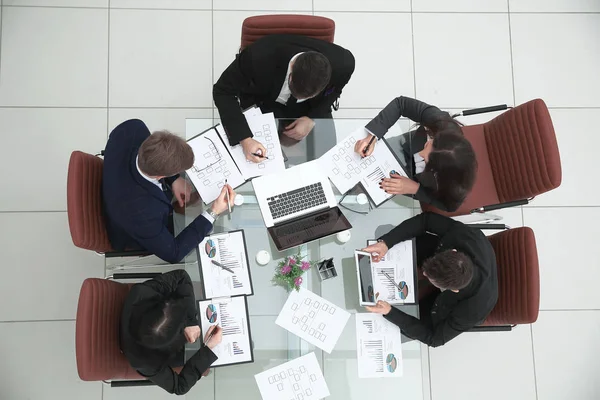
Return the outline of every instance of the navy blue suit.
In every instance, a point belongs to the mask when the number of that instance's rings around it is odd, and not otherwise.
[[[171,263],[179,262],[202,241],[205,236],[212,228],[212,224],[203,216],[199,216],[176,237],[168,230],[169,217],[173,209],[170,199],[172,195],[169,190],[166,194],[161,189],[141,176],[137,169],[136,160],[139,148],[144,140],[150,136],[150,131],[142,121],[134,119],[123,122],[112,131],[105,149],[103,172],[103,201],[107,230],[110,242],[115,250],[136,249],[144,249]],[[179,175],[163,179],[161,183],[170,185]]]

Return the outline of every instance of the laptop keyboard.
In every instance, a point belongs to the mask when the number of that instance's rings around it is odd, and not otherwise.
[[[328,203],[321,183],[319,182],[308,186],[268,198],[267,199],[271,214],[273,219],[283,218],[282,217]]]

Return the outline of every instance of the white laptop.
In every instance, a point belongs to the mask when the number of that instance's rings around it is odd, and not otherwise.
[[[278,173],[262,176],[252,180],[255,193],[267,228],[278,250],[283,250],[349,229],[352,227],[339,208],[330,183],[326,175],[321,173],[317,160],[295,166]]]

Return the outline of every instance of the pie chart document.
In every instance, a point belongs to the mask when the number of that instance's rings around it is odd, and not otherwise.
[[[382,315],[370,313],[356,313],[357,358],[358,372],[359,378],[384,378],[401,377],[403,373],[402,364],[402,357],[401,334],[400,329],[395,325],[385,319]]]

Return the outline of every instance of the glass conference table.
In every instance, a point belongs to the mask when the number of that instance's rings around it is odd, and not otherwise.
[[[354,211],[342,208],[344,214],[352,225],[350,240],[342,245],[332,236],[281,252],[277,250],[267,231],[250,181],[235,190],[246,199],[243,205],[235,207],[230,215],[223,214],[215,223],[214,233],[244,229],[254,291],[254,295],[247,297],[254,354],[254,363],[212,368],[210,375],[199,382],[202,399],[262,399],[253,375],[311,352],[315,352],[331,394],[327,399],[362,400],[376,395],[383,398],[423,399],[424,395],[424,379],[428,373],[422,370],[422,344],[404,339],[402,354],[403,376],[399,378],[377,379],[358,379],[354,313],[367,311],[358,304],[357,280],[353,250],[365,247],[367,239],[374,239],[419,211],[412,198],[397,196],[371,211],[368,205],[357,204],[356,195],[361,191],[355,187],[341,204]],[[275,324],[276,319],[289,295],[285,287],[273,285],[272,280],[278,260],[299,252],[313,262],[333,257],[338,277],[322,281],[314,267],[304,275],[304,287],[349,311],[352,315],[332,353],[328,354]],[[369,121],[361,119],[318,120],[313,131],[303,141],[296,143],[282,143],[282,148],[288,159],[287,167],[318,158],[344,137]],[[192,252],[186,259],[186,269],[195,283],[197,300],[202,298],[199,267],[196,252]],[[187,226],[206,207],[200,203],[185,207],[185,221]],[[265,266],[258,265],[254,257],[261,250],[269,251],[272,260]],[[400,133],[407,130],[406,122],[401,121],[390,131],[389,136],[401,141]],[[417,305],[400,306],[407,313],[418,315]],[[188,357],[196,351],[199,344],[188,346],[186,353]],[[211,119],[201,121],[207,128],[214,125]],[[189,138],[201,132],[187,132]],[[342,197],[333,187],[338,199]],[[196,120],[193,124],[197,127],[200,121]]]

